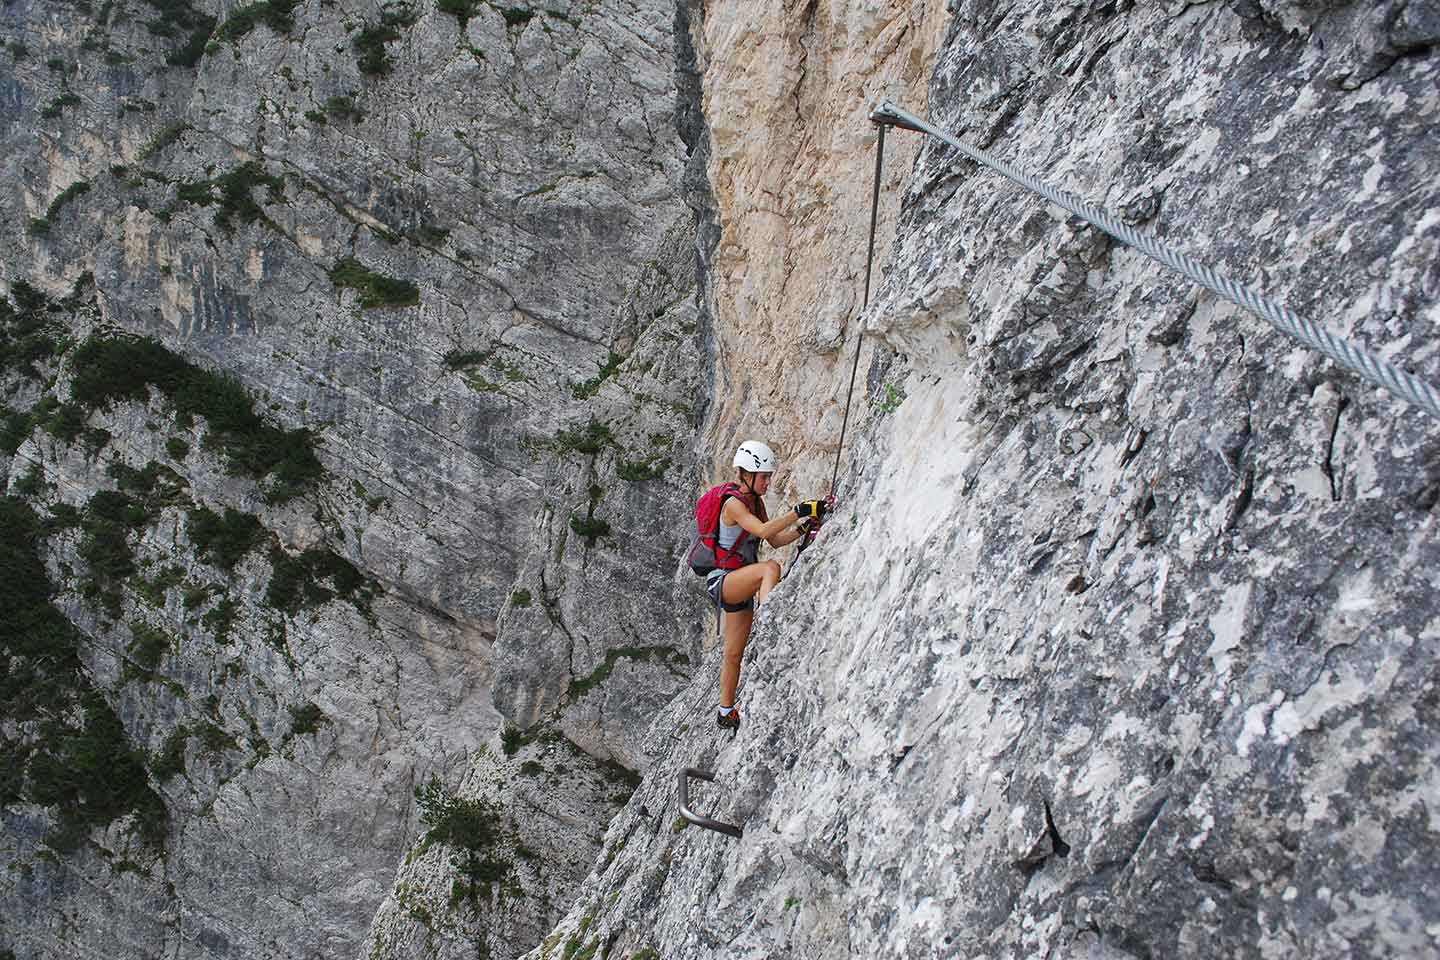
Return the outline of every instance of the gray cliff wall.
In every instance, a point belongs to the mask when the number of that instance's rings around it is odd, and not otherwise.
[[[730,740],[710,720],[717,657],[655,722],[644,763],[651,773],[606,835],[606,853],[565,922],[529,957],[1000,957],[1433,956],[1440,948],[1437,884],[1437,588],[1440,425],[999,178],[928,144],[893,202],[903,205],[885,279],[868,319],[876,340],[862,425],[847,456],[839,515],[758,615],[741,682],[744,727]],[[958,4],[935,62],[928,111],[943,126],[1124,216],[1439,382],[1440,228],[1436,20],[1418,4]],[[745,827],[739,841],[677,821],[675,775],[689,764],[715,771],[717,785],[692,784],[695,808]],[[794,315],[776,339],[807,329],[813,318]],[[855,97],[856,125],[871,101]]]
[[[906,133],[891,136],[869,336],[857,344],[875,101],[888,95],[1440,381],[1436,16],[1421,3],[1048,4],[807,2],[510,4],[14,0],[0,26],[0,271],[9,297],[0,313],[0,614],[3,618],[0,949],[22,957],[656,957],[1414,956],[1440,951],[1436,866],[1436,504],[1440,499],[1440,427],[998,178]],[[718,653],[698,589],[678,568],[692,498],[739,436],[764,435],[785,459],[775,507],[828,481],[852,353],[866,366],[845,454],[839,515],[758,616],[740,691],[746,724],[732,741],[712,728]],[[687,764],[715,770],[694,805],[746,828],[739,842],[676,822],[674,775]]]
[[[700,659],[693,603],[666,580],[636,590],[636,571],[673,563],[691,485],[692,438],[703,409],[705,313],[695,295],[706,194],[693,157],[704,149],[684,28],[668,4],[224,4],[170,0],[46,3],[16,0],[0,26],[1,274],[7,289],[4,391],[5,530],[19,546],[5,557],[54,591],[6,602],[5,691],[32,689],[5,712],[0,947],[21,956],[331,957],[450,949],[513,957],[555,923],[599,849],[599,831],[633,788],[641,731]],[[432,863],[434,903],[405,871]],[[26,646],[41,622],[63,659]],[[134,346],[127,333],[158,336],[165,351]]]

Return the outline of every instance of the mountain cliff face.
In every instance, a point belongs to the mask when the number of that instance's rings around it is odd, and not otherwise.
[[[887,96],[1440,382],[1440,96],[1435,83],[1440,20],[1421,3],[1046,4],[818,2],[394,3],[12,0],[0,31],[0,212],[0,361],[0,678],[1,956],[630,958],[1414,955],[1440,950],[1435,843],[1440,426],[996,176],[909,132],[888,135],[871,306],[860,312],[876,134],[865,115]],[[783,457],[774,510],[829,483],[853,350],[865,367],[841,460],[839,512],[755,619],[735,739],[712,727],[718,655],[702,594],[679,565],[692,500],[741,437],[765,437]],[[676,820],[676,775],[690,765],[717,775],[691,786],[695,808],[744,827],[739,841]]]
[[[650,775],[606,836],[606,853],[564,924],[531,955],[664,957],[1415,956],[1440,950],[1435,888],[1437,713],[1437,424],[972,163],[928,143],[904,183],[888,274],[867,317],[876,350],[861,433],[847,453],[839,514],[758,615],[742,679],[743,728],[733,740],[711,727],[715,659],[656,721],[646,759]],[[1440,378],[1435,20],[1417,5],[1008,5],[958,2],[934,65],[927,110],[943,127],[1124,216],[1435,381]],[[744,828],[739,841],[676,819],[676,775],[687,765],[714,771],[716,783],[691,782],[694,809]],[[744,99],[743,84],[707,74],[708,100]],[[735,137],[762,143],[783,120],[763,116]],[[795,314],[773,339],[798,340],[814,317]],[[857,96],[843,113],[858,127],[871,100]],[[828,383],[786,383],[796,395],[823,395]]]
[[[344,956],[409,942],[487,944],[497,958],[525,950],[559,917],[598,850],[598,832],[632,788],[639,733],[699,659],[691,602],[668,582],[617,589],[673,551],[693,479],[689,449],[704,403],[706,315],[694,295],[707,197],[688,34],[671,4],[326,3],[121,0],[57,3],[7,3],[0,51],[4,312],[5,569],[29,586],[4,602],[3,818],[0,948],[22,956]],[[435,904],[402,871],[435,862]]]

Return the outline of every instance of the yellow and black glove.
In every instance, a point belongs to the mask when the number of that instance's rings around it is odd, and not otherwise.
[[[813,499],[802,502],[794,506],[794,511],[802,520],[811,518],[822,520],[829,511],[831,505],[825,500],[817,500]]]

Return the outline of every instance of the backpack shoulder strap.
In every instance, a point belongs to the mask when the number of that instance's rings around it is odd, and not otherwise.
[[[722,485],[719,489],[720,496],[717,515],[717,533],[719,525],[722,521],[723,511],[727,500],[733,498],[742,498],[743,494],[738,485],[732,481]]]
[[[749,533],[742,528],[740,533],[731,547],[725,548],[720,545],[719,533],[720,527],[723,522],[723,512],[726,501],[731,498],[743,499],[743,494],[738,484],[732,481],[720,486],[720,501],[717,515],[715,533],[715,547],[718,558],[721,551],[728,555],[733,556],[739,552]]]

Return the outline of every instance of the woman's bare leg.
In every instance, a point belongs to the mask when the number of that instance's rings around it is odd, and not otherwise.
[[[732,604],[742,603],[753,597],[758,605],[764,600],[778,583],[781,575],[781,567],[777,561],[765,561],[742,567],[726,575],[722,587],[722,598],[724,602]]]
[[[724,647],[720,683],[720,707],[733,707],[741,662],[753,621],[753,609],[734,613],[725,612],[723,616]],[[777,561],[766,561],[745,566],[726,575],[722,585],[722,598],[725,603],[737,604],[753,597],[758,606],[780,580],[781,568]]]
[[[734,705],[741,663],[753,619],[753,609],[739,612],[723,614],[724,641],[722,667],[720,677],[720,706],[728,708]]]

